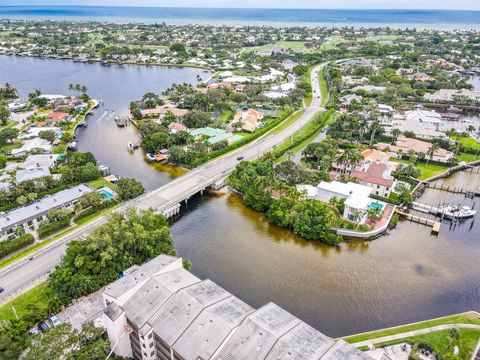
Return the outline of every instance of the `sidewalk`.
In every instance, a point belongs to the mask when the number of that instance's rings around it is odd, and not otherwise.
[[[400,333],[388,336],[381,337],[350,344],[358,348],[359,347],[367,346],[372,344],[376,344],[388,342],[395,340],[399,340],[415,336],[426,334],[431,332],[435,332],[443,330],[447,330],[452,328],[461,329],[465,328],[472,329],[476,329],[480,330],[480,325],[472,324],[446,324],[432,327]]]

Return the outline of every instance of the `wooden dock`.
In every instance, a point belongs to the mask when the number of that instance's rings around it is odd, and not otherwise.
[[[480,196],[480,191],[477,187],[477,189],[468,189],[461,187],[454,187],[447,185],[446,185],[439,183],[425,183],[426,186],[431,189],[436,189],[456,194],[463,194],[468,197],[472,197],[471,198]]]
[[[441,225],[441,222],[425,218],[405,212],[397,208],[396,213],[410,221],[427,226],[431,227],[433,233],[439,233]]]

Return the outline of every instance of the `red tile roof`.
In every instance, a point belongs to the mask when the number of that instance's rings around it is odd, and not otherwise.
[[[62,121],[68,117],[69,115],[68,113],[62,112],[50,112],[47,117],[53,121],[54,122],[58,122]]]
[[[187,127],[182,124],[175,122],[171,122],[168,126],[169,129],[172,130],[176,130],[174,131],[179,132],[187,130]]]
[[[390,187],[394,184],[394,180],[384,178],[383,175],[387,169],[387,167],[385,164],[381,164],[371,163],[365,171],[352,170],[351,177],[355,177],[361,181],[378,185]]]

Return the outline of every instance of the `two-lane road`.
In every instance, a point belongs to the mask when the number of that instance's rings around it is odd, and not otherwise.
[[[311,74],[311,80],[313,92],[313,98],[311,103],[305,110],[304,114],[293,124],[276,134],[263,137],[225,156],[201,166],[157,189],[147,193],[136,199],[120,207],[117,211],[133,206],[140,209],[151,208],[155,210],[160,210],[172,205],[180,199],[187,197],[189,193],[205,186],[204,184],[211,184],[212,180],[227,176],[234,169],[238,162],[237,157],[241,154],[245,160],[253,160],[277,146],[310,121],[321,108],[322,99],[318,77],[318,72],[325,64],[316,67]],[[102,217],[77,229],[44,248],[36,252],[30,257],[19,261],[5,268],[0,271],[0,286],[6,290],[0,296],[0,303],[24,291],[24,289],[53,270],[55,266],[59,263],[67,245],[72,239],[84,238],[91,232],[92,228],[101,224],[105,221],[106,217]]]

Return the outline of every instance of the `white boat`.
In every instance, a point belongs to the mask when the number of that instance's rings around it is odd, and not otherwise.
[[[448,207],[441,209],[441,213],[444,217],[452,219],[455,218],[461,219],[464,218],[468,218],[472,217],[476,215],[477,211],[470,208],[471,207],[465,206],[460,207],[458,206],[448,206]]]

